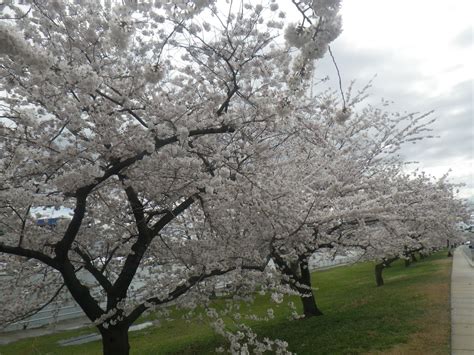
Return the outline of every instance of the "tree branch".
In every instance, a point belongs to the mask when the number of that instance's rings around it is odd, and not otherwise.
[[[218,127],[199,129],[189,131],[189,137],[211,134],[227,133],[231,133],[235,132],[235,128],[231,126],[227,125],[222,126]],[[171,137],[163,139],[155,139],[155,149],[158,149],[164,146],[178,141],[178,136],[176,135]]]
[[[183,212],[192,205],[195,201],[196,196],[193,196],[189,197],[175,208],[171,211],[169,211],[162,217],[158,220],[152,228],[152,235],[155,236],[170,222],[177,216]]]
[[[65,286],[65,284],[62,284],[55,292],[51,298],[46,302],[42,305],[30,311],[7,322],[7,324],[13,324],[13,323],[21,321],[34,315],[38,313],[45,308],[55,300],[55,299],[60,293]]]
[[[3,244],[5,243],[0,243],[0,252],[29,258],[32,258],[42,262],[47,265],[59,271],[60,267],[56,260],[38,251],[33,250],[20,247],[14,247]]]
[[[104,98],[108,100],[121,107],[124,107],[123,103],[119,101],[104,93],[98,89],[97,88],[95,92]],[[143,127],[148,128],[148,126],[143,119],[138,116],[134,111],[129,108],[124,108],[124,111],[128,113],[140,123]]]
[[[147,226],[147,221],[144,214],[144,208],[138,197],[138,195],[131,185],[124,188],[133,213],[139,234],[140,235],[149,235],[150,230]]]
[[[83,259],[84,263],[84,268],[91,273],[107,293],[109,293],[112,289],[112,285],[105,275],[102,274],[92,263],[92,262],[91,258],[78,247],[77,247],[73,250]]]
[[[149,306],[145,306],[145,304],[151,304],[155,306],[167,303],[172,301],[184,294],[197,284],[204,280],[214,276],[217,276],[225,274],[235,269],[236,268],[230,268],[223,270],[214,270],[208,273],[204,273],[200,275],[194,276],[190,278],[185,282],[177,287],[169,293],[167,298],[161,299],[157,297],[149,298],[143,303],[138,306],[127,316],[126,320],[130,325],[139,318],[141,314],[149,308]]]
[[[89,189],[78,189],[78,195],[76,199],[76,206],[74,210],[74,216],[69,224],[63,237],[57,244],[56,242],[55,251],[56,256],[55,259],[60,263],[64,263],[68,256],[68,253],[78,233],[84,217],[86,209],[86,202],[87,196],[90,191]]]
[[[127,290],[135,274],[145,253],[153,239],[161,230],[177,216],[183,212],[193,204],[195,200],[195,196],[191,196],[184,201],[171,211],[169,211],[151,228],[151,232],[147,232],[146,234],[140,234],[136,242],[131,246],[131,252],[127,257],[125,263],[119,276],[113,286],[112,300],[110,305],[112,306],[121,299],[126,297]]]

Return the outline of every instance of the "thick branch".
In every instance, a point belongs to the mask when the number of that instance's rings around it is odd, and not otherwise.
[[[132,210],[135,220],[139,234],[144,236],[148,235],[150,231],[147,225],[147,221],[144,214],[144,209],[143,205],[139,199],[138,195],[132,186],[127,186],[125,189],[126,194]]]
[[[174,209],[172,211],[168,211],[151,229],[151,233],[140,234],[136,242],[132,245],[130,254],[128,255],[124,265],[120,274],[113,286],[113,300],[111,300],[110,306],[114,306],[115,303],[121,299],[125,298],[127,290],[136,272],[145,253],[154,237],[169,223],[177,216],[191,206],[194,201],[194,196],[191,196],[184,201]]]
[[[112,287],[112,285],[105,275],[102,274],[92,263],[92,261],[88,255],[82,251],[81,251],[79,247],[77,247],[73,249],[83,260],[85,269],[90,272],[103,288],[107,293],[111,291]]]
[[[78,192],[76,207],[74,211],[74,215],[68,226],[68,227],[61,241],[56,243],[55,250],[56,257],[54,258],[60,263],[64,263],[68,256],[68,253],[78,233],[84,217],[86,209],[86,202],[87,196],[89,192],[86,188],[83,192],[81,188]]]
[[[340,230],[344,230],[344,228],[358,226],[360,221],[356,220],[351,220],[349,221],[345,221],[329,229],[329,230],[325,232],[330,235],[335,232]],[[372,225],[380,221],[376,218],[365,218],[363,222],[367,225]]]
[[[383,258],[381,265],[382,263],[383,265],[383,267],[387,267],[391,265],[394,261],[398,260],[400,258],[397,256],[395,256],[390,258],[386,259],[388,258]]]
[[[102,316],[105,313],[99,305],[98,301],[93,298],[90,292],[90,289],[82,284],[77,277],[76,273],[77,271],[68,259],[66,259],[61,267],[60,271],[63,278],[66,286],[70,292],[74,299],[81,307],[90,320],[94,321]]]
[[[0,243],[0,252],[8,254],[20,256],[28,258],[32,258],[42,262],[47,265],[55,269],[59,270],[59,264],[52,258],[38,251],[28,249],[21,247],[14,247],[3,244],[5,243]]]
[[[188,208],[194,203],[196,197],[194,196],[190,196],[192,197],[189,197],[180,204],[174,209],[172,211],[168,211],[165,215],[158,220],[152,228],[152,235],[155,236],[170,222],[177,216],[183,212]]]
[[[275,249],[276,248],[272,248],[271,254],[272,258],[279,270],[283,272],[283,274],[284,274],[290,277],[294,281],[297,277],[296,273],[294,271]]]
[[[225,100],[221,105],[217,111],[216,113],[218,117],[222,115],[226,112],[227,112],[228,107],[232,98],[238,90],[238,87],[234,81],[234,86],[230,92],[229,90],[229,92],[226,99]]]
[[[229,133],[235,132],[235,128],[231,126],[225,125],[220,127],[208,128],[192,130],[189,133],[189,137],[204,135],[210,134]],[[163,139],[155,139],[155,149],[158,149],[164,146],[178,141],[178,136],[176,135],[171,137]]]
[[[176,299],[187,292],[193,287],[200,282],[208,278],[225,274],[235,269],[236,268],[228,268],[230,269],[220,270],[221,269],[216,270],[189,278],[186,282],[178,286],[172,291],[169,293],[167,298],[161,299],[157,297],[150,298],[143,303],[138,306],[131,312],[127,318],[128,324],[132,324],[135,320],[139,318],[141,314],[149,308],[149,306],[145,306],[145,304],[151,304],[155,306],[167,303],[172,301]]]
[[[95,179],[93,183],[82,187],[74,192],[65,195],[72,197],[87,196],[93,189],[113,175],[117,175],[124,169],[129,167],[135,163],[141,160],[146,156],[149,156],[153,153],[145,150],[134,156],[114,163],[110,168],[106,170],[102,176]],[[224,126],[207,128],[192,130],[188,133],[190,137],[203,135],[235,132],[235,128],[225,124]],[[175,143],[179,140],[177,135],[176,135],[163,139],[155,139],[155,151],[169,144]]]

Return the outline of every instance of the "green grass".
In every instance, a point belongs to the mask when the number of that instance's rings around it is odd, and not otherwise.
[[[319,289],[315,292],[320,309],[324,312],[324,316],[294,321],[288,320],[289,310],[285,302],[278,306],[270,302],[267,297],[257,297],[255,303],[251,305],[251,311],[263,315],[268,308],[274,308],[276,318],[268,322],[252,322],[253,327],[260,336],[283,339],[289,343],[289,350],[301,354],[349,354],[386,352],[393,347],[407,351],[401,353],[428,353],[449,354],[449,310],[447,294],[450,277],[450,261],[443,251],[406,268],[399,262],[384,271],[385,287],[375,287],[372,262],[320,271],[313,273],[313,286]],[[130,333],[131,354],[211,354],[224,341],[212,332],[209,326],[197,320],[188,322],[180,319],[169,321],[162,321],[160,326]],[[24,340],[0,347],[0,354],[69,354],[101,354],[101,343],[97,342],[64,348],[57,345],[57,341],[92,332],[93,328]],[[437,322],[437,334],[431,334],[432,323]],[[299,300],[295,298],[294,302],[299,308]]]

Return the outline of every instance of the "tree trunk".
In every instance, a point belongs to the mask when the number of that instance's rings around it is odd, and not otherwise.
[[[277,266],[285,275],[289,277],[289,284],[292,289],[299,292],[304,314],[306,318],[324,315],[318,307],[317,307],[315,298],[312,289],[311,276],[307,260],[305,259],[300,259],[295,262],[291,263],[282,259],[278,253],[273,254],[273,258]]]
[[[405,267],[411,266],[410,265],[411,263],[409,259],[407,257],[405,260],[404,258]]]
[[[380,263],[375,265],[375,278],[377,286],[382,286],[384,285],[384,281],[382,275],[383,270],[385,267],[384,263],[382,262]]]
[[[300,282],[305,287],[298,290],[301,294],[300,297],[303,307],[303,311],[306,319],[313,316],[320,316],[324,314],[321,311],[317,306],[315,298],[312,289],[311,276],[307,261],[300,262],[301,279]]]
[[[99,328],[102,337],[103,353],[105,355],[128,355],[129,353],[130,347],[128,339],[128,326],[122,326],[120,327],[113,327],[106,329],[102,327]]]
[[[411,253],[411,261],[413,262],[417,262],[418,261],[416,257],[415,253]]]
[[[300,297],[303,307],[303,311],[305,318],[307,318],[315,316],[319,316],[323,315],[323,314],[319,308],[317,307],[315,299],[312,290],[311,290],[306,294],[300,296]]]

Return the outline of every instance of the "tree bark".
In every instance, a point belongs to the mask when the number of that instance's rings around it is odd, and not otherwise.
[[[415,253],[411,253],[411,261],[413,262],[417,262],[418,261],[416,257]]]
[[[381,262],[375,265],[375,275],[376,285],[378,286],[382,286],[384,285],[383,274],[383,270],[386,268],[391,267],[391,265],[394,261],[398,260],[398,256],[394,257],[388,258],[383,258]]]
[[[303,286],[299,291],[301,293],[300,297],[303,307],[303,312],[306,318],[323,315],[322,311],[317,307],[316,301],[313,293],[311,281],[311,274],[308,265],[307,261],[301,261],[300,264],[301,277],[300,282]]]
[[[274,261],[277,266],[289,279],[288,283],[293,290],[299,292],[305,318],[308,318],[314,316],[320,316],[324,314],[321,311],[317,306],[315,298],[312,290],[311,275],[307,259],[302,257],[295,262],[289,262],[284,260],[276,251],[272,256]]]
[[[99,329],[102,337],[103,353],[105,355],[129,355],[130,347],[128,337],[128,326],[122,326],[120,327],[111,327],[107,329],[100,327]]]
[[[323,314],[319,308],[318,308],[312,291],[310,291],[306,294],[300,296],[303,307],[303,311],[305,318],[307,318],[315,316],[322,316]]]
[[[377,286],[379,287],[384,285],[384,282],[382,274],[385,267],[384,263],[382,262],[375,265],[375,277]]]

